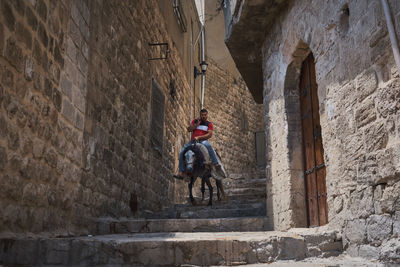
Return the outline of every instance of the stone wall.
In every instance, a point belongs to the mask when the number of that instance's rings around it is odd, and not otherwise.
[[[253,178],[259,176],[265,177],[263,167],[257,167],[255,141],[255,132],[259,131],[263,131],[263,108],[262,104],[256,104],[244,82],[241,78],[236,78],[227,71],[220,68],[212,59],[208,58],[207,61],[209,63],[206,76],[204,107],[209,111],[209,120],[213,122],[215,130],[210,141],[217,150],[224,162],[224,166],[229,176],[234,178],[240,176],[249,178]]]
[[[399,253],[400,193],[399,122],[399,74],[395,65],[384,16],[380,1],[313,1],[312,5],[305,1],[292,1],[289,9],[280,15],[265,40],[263,49],[264,95],[264,110],[266,126],[269,187],[268,210],[275,229],[306,226],[305,196],[299,121],[298,96],[299,75],[302,62],[310,52],[314,54],[318,87],[319,108],[325,161],[327,166],[327,182],[329,227],[343,229],[345,246],[351,254],[400,262]],[[400,32],[400,6],[398,1],[389,1],[397,33]]]
[[[186,184],[173,181],[172,174],[176,170],[178,153],[184,141],[186,122],[190,120],[190,87],[183,72],[181,59],[165,28],[164,22],[156,1],[94,1],[0,0],[0,220],[0,233],[11,232],[51,233],[61,235],[86,233],[90,228],[92,218],[103,216],[139,216],[146,210],[154,211],[176,202],[182,202],[186,193]],[[153,80],[157,83],[164,98],[164,119],[155,123],[164,130],[161,134],[162,150],[157,150],[150,139],[154,134],[150,128],[157,115],[152,114],[151,96]],[[168,60],[148,61],[152,57],[159,56],[160,49],[148,46],[148,42],[169,42],[171,51]]]
[[[61,71],[67,66],[65,48],[70,9],[60,1],[1,1],[0,32],[0,82],[0,197],[0,231],[29,231],[33,232],[50,231],[61,228],[68,232],[73,211],[73,203],[77,197],[77,190],[79,186],[79,170],[81,166],[82,151],[79,142],[82,133],[75,123],[75,118],[66,117],[66,108],[63,104],[64,94],[60,85]]]
[[[88,80],[87,111],[85,119],[84,139],[85,155],[85,171],[82,177],[82,185],[87,207],[95,207],[93,216],[128,216],[132,214],[139,216],[141,212],[146,210],[155,211],[176,201],[181,201],[186,189],[185,185],[171,179],[176,168],[175,160],[180,149],[184,142],[184,130],[190,108],[190,88],[183,71],[180,57],[167,33],[156,1],[103,1],[97,1],[92,4],[90,53],[91,57]],[[165,132],[161,133],[163,142],[161,151],[156,149],[150,138],[155,134],[151,128],[155,114],[151,114],[152,108],[152,79],[159,85],[164,95],[164,119],[160,125]],[[148,47],[149,42],[153,43],[168,42],[172,48],[168,60],[149,61],[150,58],[159,57],[159,52],[156,47]]]

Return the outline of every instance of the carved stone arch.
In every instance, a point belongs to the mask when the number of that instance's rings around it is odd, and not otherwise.
[[[287,137],[290,183],[290,205],[292,213],[291,223],[292,227],[308,227],[307,217],[306,194],[304,175],[304,162],[302,136],[302,130],[300,110],[299,85],[302,63],[311,52],[309,47],[304,41],[299,41],[292,54],[292,61],[287,67],[284,85],[285,110],[288,127],[288,133]]]

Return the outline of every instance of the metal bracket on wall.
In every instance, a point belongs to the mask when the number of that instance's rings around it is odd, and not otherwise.
[[[152,47],[157,46],[161,47],[165,47],[165,51],[164,55],[162,52],[164,51],[161,49],[160,50],[160,57],[154,58],[149,58],[149,60],[158,60],[167,59],[170,52],[169,45],[168,43],[149,43],[149,46]]]

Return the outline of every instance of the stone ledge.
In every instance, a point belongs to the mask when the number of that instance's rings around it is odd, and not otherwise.
[[[140,233],[163,232],[212,232],[231,231],[235,232],[246,231],[266,231],[267,219],[264,217],[240,217],[238,218],[224,218],[202,219],[129,219],[123,220],[101,219],[96,222],[97,233],[102,235],[107,234]]]
[[[324,241],[319,243],[335,242],[336,233],[327,231],[324,235],[308,233],[304,236],[289,232],[230,232],[212,233],[208,232],[200,233],[163,233],[129,234],[86,237],[47,239],[0,239],[0,263],[5,264],[63,265],[88,265],[113,264],[117,266],[125,264],[156,266],[189,264],[198,265],[207,265],[230,264],[238,262],[247,264],[256,263],[266,263],[278,260],[301,260],[307,257],[311,248],[315,253],[315,243],[306,241],[311,239]],[[320,247],[321,254],[314,256],[324,256],[327,251]],[[341,250],[335,250],[331,253],[341,254]]]

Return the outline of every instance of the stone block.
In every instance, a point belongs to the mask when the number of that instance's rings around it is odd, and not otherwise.
[[[2,104],[4,99],[5,99],[6,95],[6,92],[1,84],[0,85],[0,108]]]
[[[82,43],[83,42],[81,32],[80,34],[79,28],[76,23],[72,20],[70,20],[69,25],[69,38],[71,38],[77,47],[80,48]]]
[[[49,19],[49,27],[52,32],[57,36],[58,36],[60,30],[59,19],[58,14],[51,13]]]
[[[80,33],[81,31],[82,35],[86,41],[87,42],[89,42],[90,32],[88,24],[82,19],[81,21],[80,19],[79,25]]]
[[[61,80],[60,84],[62,92],[71,100],[72,100],[72,83],[69,79],[65,73],[64,72],[61,76]]]
[[[366,238],[366,229],[367,231],[366,225],[366,221],[363,219],[357,219],[352,221],[348,221],[344,229],[344,236],[350,243],[351,244],[361,244],[365,242]]]
[[[363,258],[372,259],[379,259],[380,250],[379,247],[369,246],[371,245],[360,245],[358,254],[359,254],[358,256]]]
[[[64,59],[62,55],[60,50],[59,43],[57,42],[55,43],[54,52],[54,57],[57,63],[58,62],[62,68],[64,65]]]
[[[79,89],[80,89],[82,94],[85,95],[86,95],[86,91],[87,83],[86,76],[85,76],[81,73],[78,72],[76,77],[76,81],[75,85],[76,83]]]
[[[400,201],[397,197],[397,193],[400,189],[400,182],[398,182],[393,185],[386,185],[385,189],[382,196],[380,200],[380,206],[383,212],[390,213],[392,214],[396,211],[400,210]]]
[[[27,7],[26,10],[26,16],[27,24],[31,27],[33,31],[35,31],[37,30],[38,22],[38,18],[37,20],[36,16],[31,9],[32,8]]]
[[[75,106],[83,113],[85,112],[86,104],[86,99],[84,95],[82,95],[81,91],[77,88],[74,87],[72,91],[72,101]]]
[[[79,11],[78,5],[82,3],[79,3],[79,1],[74,2],[71,6],[71,16],[74,22],[78,25],[79,25],[80,21],[84,19],[83,18]]]
[[[18,149],[20,144],[20,139],[19,135],[18,130],[16,127],[9,125],[8,132],[7,140],[8,142],[8,148],[14,151]]]
[[[19,14],[19,15],[23,17],[25,13],[25,7],[24,0],[14,0],[16,1],[12,1],[12,3],[14,7],[14,8]]]
[[[53,148],[49,147],[45,149],[44,156],[45,161],[47,162],[50,167],[55,168],[57,165],[57,154],[55,150]]]
[[[89,25],[90,19],[90,12],[86,4],[87,3],[82,2],[82,7],[81,12],[82,16],[88,25]]]
[[[14,75],[12,71],[11,71],[7,68],[6,67],[2,74],[2,81],[3,85],[7,88],[7,87],[12,90],[14,86]],[[5,93],[3,93],[3,96],[5,96]]]
[[[34,43],[33,49],[33,53],[32,55],[34,59],[35,59],[37,64],[42,64],[42,53],[41,48],[39,43],[35,38]]]
[[[86,59],[87,60],[89,60],[89,48],[87,42],[83,41],[81,45],[82,53]],[[0,50],[1,52],[1,48]]]
[[[53,86],[52,82],[48,79],[46,78],[44,82],[44,88],[43,92],[46,97],[50,99],[52,99],[53,93]]]
[[[4,114],[0,113],[0,137],[5,138],[8,134],[8,123],[6,117],[5,118]]]
[[[78,129],[83,130],[84,128],[84,119],[82,113],[81,114],[78,110],[76,113],[76,116],[75,125]]]
[[[388,117],[396,114],[400,107],[400,102],[399,104],[400,96],[400,89],[398,84],[394,84],[388,88],[387,87],[383,88],[379,88],[379,89],[376,95],[376,101],[375,99],[376,107],[378,112],[383,118],[387,118]]]
[[[400,211],[396,211],[394,215],[393,216],[393,236],[396,237],[400,237]]]
[[[382,260],[386,262],[390,262],[400,264],[400,240],[395,238],[383,243],[381,247],[380,260]]]
[[[49,71],[50,77],[54,82],[57,86],[59,84],[60,78],[60,69],[56,63],[51,60],[50,59],[49,66]]]
[[[66,97],[63,97],[62,106],[61,112],[64,117],[72,123],[76,122],[75,121],[75,109],[74,107],[69,101]]]
[[[376,89],[378,85],[378,82],[376,72],[373,70],[369,70],[364,73],[363,73],[356,77],[356,86],[358,93],[360,102],[373,93]]]
[[[33,61],[30,56],[27,55],[25,58],[25,73],[24,71],[25,78],[26,80],[31,81],[33,80],[35,71],[35,66]]]
[[[78,52],[76,47],[74,43],[71,38],[67,38],[66,51],[66,53],[69,57],[73,64],[77,64],[77,54]]]
[[[4,18],[3,20],[8,29],[12,32],[14,31],[15,27],[15,17],[12,9],[6,1],[2,1],[0,4],[1,4],[1,9],[2,17]]]
[[[48,68],[48,55],[46,51],[47,50],[44,50],[41,58],[41,63],[40,63],[43,68],[43,70],[47,73],[49,71]]]
[[[47,6],[44,0],[37,0],[36,6],[36,10],[42,20],[45,22],[47,21],[47,13],[48,11]]]
[[[22,199],[25,205],[31,206],[34,203],[38,201],[38,196],[39,198],[38,191],[36,185],[31,183],[27,183],[23,188],[22,197]]]
[[[0,170],[4,170],[5,166],[6,166],[8,161],[7,156],[6,149],[4,147],[0,146]]]
[[[350,212],[351,210],[350,218],[366,218],[372,214],[374,213],[373,196],[373,191],[372,187],[368,187],[362,190],[357,190],[352,193],[350,197]],[[361,180],[359,183],[363,183]]]
[[[33,143],[33,152],[32,150],[33,156],[34,158],[39,159],[42,157],[44,150],[44,143],[40,139],[36,139]]]
[[[77,72],[76,67],[68,58],[65,62],[65,72],[68,76],[70,80],[74,83],[76,79],[77,75]]]
[[[5,42],[4,32],[4,28],[3,24],[0,24],[0,55],[3,55],[3,51],[5,46],[4,42]]]
[[[367,220],[367,234],[368,240],[371,244],[375,244],[380,245],[382,241],[383,240],[387,238],[392,232],[392,226],[393,222],[391,216],[387,214],[382,214],[384,215],[371,215]]]
[[[17,123],[18,127],[23,128],[25,127],[28,117],[28,112],[24,106],[21,106],[17,114]]]
[[[86,75],[88,68],[88,64],[86,59],[81,52],[78,52],[77,55],[77,59],[78,67],[82,73],[86,76]]]
[[[7,40],[7,44],[5,54],[6,58],[10,63],[12,65],[20,72],[22,72],[24,68],[24,58],[22,50],[16,43],[15,39],[11,37]]]
[[[25,44],[26,48],[30,50],[32,47],[32,36],[30,31],[20,22],[16,24],[16,36],[17,40]]]
[[[38,35],[39,39],[46,49],[49,45],[49,38],[46,29],[43,24],[44,23],[39,23],[38,31]]]
[[[56,108],[60,113],[61,109],[62,99],[61,93],[58,90],[54,88],[53,92],[53,96],[52,97],[53,103]]]
[[[375,124],[371,124],[365,132],[365,141],[364,139],[365,144],[365,148],[367,152],[371,152],[384,149],[387,145],[388,141],[388,135],[387,130],[384,123],[373,123]]]
[[[359,128],[364,126],[376,120],[377,116],[376,117],[375,104],[373,98],[369,97],[362,102],[356,110],[355,113],[356,126]]]

